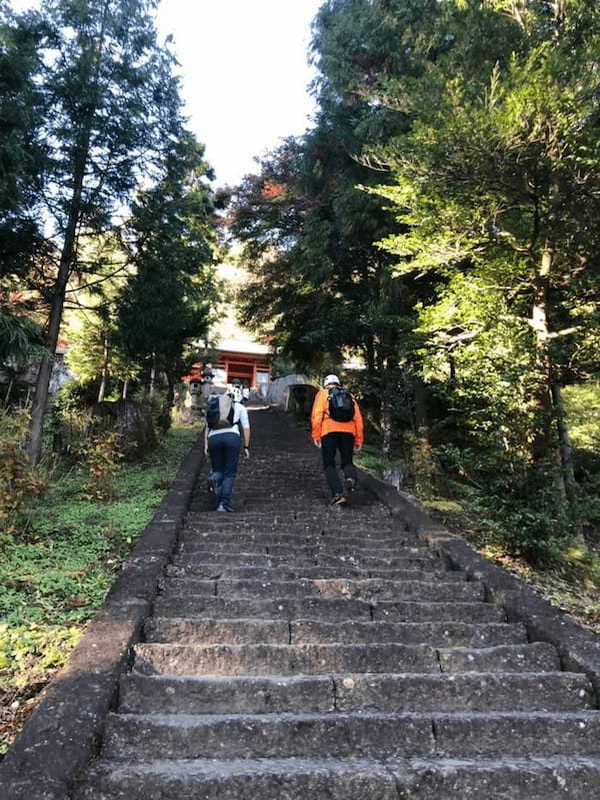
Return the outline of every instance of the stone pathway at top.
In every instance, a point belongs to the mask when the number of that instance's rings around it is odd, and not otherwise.
[[[242,465],[235,492],[236,514],[209,513],[204,475],[181,539],[128,674],[122,676],[118,709],[108,719],[99,759],[92,764],[76,796],[81,800],[370,800],[559,799],[600,798],[600,716],[586,676],[562,671],[556,649],[544,643],[529,643],[522,625],[506,623],[502,610],[484,601],[483,586],[449,570],[378,503],[359,494],[350,509],[329,509],[319,456],[304,432],[275,412],[259,409],[252,413],[252,460]]]

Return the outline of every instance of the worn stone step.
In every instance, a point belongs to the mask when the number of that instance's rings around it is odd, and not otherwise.
[[[254,715],[234,714],[216,715],[112,714],[108,717],[102,752],[104,758],[113,760],[200,759],[218,756],[222,759],[254,758],[321,757],[352,758],[438,757],[448,758],[493,757],[497,756],[600,755],[600,712],[557,713],[459,713],[455,714],[415,713],[345,713],[331,712],[326,714],[288,713]]]
[[[340,712],[433,712],[575,712],[595,709],[595,697],[592,687],[584,675],[576,673],[499,673],[350,675],[276,676],[151,676],[132,673],[123,676],[120,683],[119,710],[123,713],[177,713],[204,714],[295,712],[318,713],[336,710]]]
[[[416,559],[420,560],[429,559],[434,563],[440,564],[440,560],[435,558],[428,549],[415,546],[398,550],[393,557],[384,558],[360,555],[353,553],[344,553],[330,554],[320,551],[314,557],[315,563],[325,566],[333,566],[342,563],[368,570],[373,569],[401,569],[405,568],[407,560]]]
[[[343,673],[388,673],[392,672],[427,673],[440,673],[436,649],[427,645],[375,644],[323,644],[289,645],[256,644],[246,645],[184,645],[165,643],[147,643],[135,645],[134,671],[142,674],[185,675],[275,675]]]
[[[179,552],[186,554],[199,551],[208,552],[215,554],[220,553],[268,554],[271,550],[273,555],[285,555],[293,557],[308,555],[314,556],[317,545],[300,545],[296,546],[280,545],[272,545],[270,548],[266,543],[256,542],[237,543],[223,540],[207,543],[201,540],[189,539],[181,544]]]
[[[551,644],[540,642],[526,644],[510,645],[503,645],[485,648],[445,648],[438,651],[439,660],[442,672],[448,673],[463,672],[513,672],[530,671],[534,672],[551,671],[559,671],[561,666],[556,648]]]
[[[388,537],[371,537],[346,534],[327,535],[309,530],[285,532],[278,528],[273,531],[264,532],[260,531],[245,532],[241,531],[215,531],[191,532],[185,528],[180,540],[185,543],[196,543],[233,542],[237,544],[258,543],[287,545],[325,544],[350,548],[357,547],[368,547],[388,549],[396,546],[419,545],[417,538],[397,535],[392,535]]]
[[[474,624],[459,622],[390,623],[386,622],[360,622],[350,621],[331,623],[312,620],[297,620],[290,623],[291,644],[336,642],[347,643],[397,642],[404,644],[429,644],[433,647],[456,647],[460,646],[475,648],[499,645],[526,643],[527,639],[525,628],[522,624],[488,623]]]
[[[491,622],[506,622],[506,615],[502,608],[485,602],[420,602],[408,601],[379,601],[372,606],[372,616],[374,621],[402,622],[453,621],[461,621],[470,623]]]
[[[294,800],[301,797],[324,800],[398,800],[396,781],[384,764],[373,759],[263,759],[244,759],[233,761],[206,760],[160,761],[144,763],[121,764],[117,762],[98,761],[92,768],[76,800],[187,800]]]
[[[527,642],[525,628],[520,624],[472,624],[455,622],[411,623],[388,623],[344,621],[332,623],[304,620],[297,621],[244,619],[230,620],[172,618],[150,617],[146,622],[144,629],[145,641],[199,644],[233,644],[268,643],[274,644],[369,643],[428,644],[434,647],[487,647],[504,644],[517,644]]]
[[[187,539],[181,544],[179,553],[189,554],[199,551],[215,553],[232,553],[241,552],[249,554],[269,554],[275,556],[286,556],[291,559],[305,556],[334,557],[342,556],[347,559],[361,560],[375,557],[389,561],[390,559],[420,554],[428,551],[425,546],[408,544],[404,545],[400,543],[392,548],[385,547],[372,547],[368,545],[358,546],[334,545],[315,541],[310,544],[279,544],[256,541],[236,542],[231,542],[221,539],[210,542],[206,542],[200,539]]]
[[[290,581],[269,581],[249,579],[232,580],[222,579],[214,581],[191,578],[167,578],[164,583],[164,593],[170,595],[193,596],[243,597],[256,598],[276,597],[301,598],[312,596],[327,597],[359,598],[371,601],[405,599],[445,601],[472,601],[483,600],[483,585],[473,582],[445,581],[439,575],[436,581],[417,580],[389,581],[378,579],[298,579]]]
[[[172,676],[152,676],[130,673],[120,678],[119,709],[122,713],[168,713],[221,714],[235,712],[252,714],[302,711],[316,713],[333,711],[335,704],[332,677],[323,675],[305,676]]]
[[[435,563],[416,564],[404,570],[361,570],[355,567],[345,567],[341,565],[337,567],[301,566],[294,567],[288,564],[277,567],[247,566],[233,566],[220,563],[202,562],[183,563],[180,561],[167,567],[166,575],[170,577],[193,577],[207,579],[250,579],[267,581],[282,580],[340,578],[355,578],[359,579],[378,578],[397,580],[414,580],[426,575],[423,579],[430,580],[439,575],[448,580],[465,580],[465,574],[457,571],[442,572],[434,569]]]
[[[215,562],[240,566],[264,565],[269,566],[324,566],[333,567],[337,566],[364,569],[372,569],[389,568],[404,569],[410,561],[427,562],[441,566],[441,562],[430,555],[428,551],[421,548],[408,548],[400,552],[399,557],[388,560],[383,559],[359,558],[352,554],[343,553],[332,556],[328,556],[321,553],[315,553],[313,549],[301,555],[278,554],[268,553],[266,548],[262,551],[256,550],[249,552],[234,549],[213,551],[209,550],[182,549],[177,552],[174,559],[175,564],[184,564],[200,562]]]
[[[409,676],[399,674],[334,676],[337,711],[404,711],[417,709],[422,712],[431,711],[512,711],[575,711],[593,709],[595,705],[595,694],[587,677],[578,673],[553,672],[531,673],[493,673],[463,673],[436,675]]]
[[[290,522],[327,524],[331,512],[328,508],[302,510],[290,507],[289,499],[279,508],[270,503],[268,508],[260,511],[250,511],[218,516],[214,511],[198,512],[189,512],[186,519],[187,524],[196,525],[200,527],[207,524],[224,526],[257,525],[263,523],[268,525],[273,524]],[[377,519],[390,523],[390,514],[380,516],[374,515],[371,508],[370,513],[363,516],[373,521]],[[253,479],[258,480],[256,474]]]
[[[316,560],[312,555],[301,559],[297,559],[292,562],[287,558],[269,556],[266,552],[262,553],[225,552],[221,551],[217,553],[205,550],[192,552],[183,551],[176,554],[173,562],[176,566],[183,565],[192,565],[198,563],[217,562],[224,565],[235,566],[261,566],[265,567],[299,565],[315,566]]]
[[[591,800],[599,796],[600,784],[600,759],[592,757],[564,756],[559,755],[543,758],[446,759],[414,759],[398,761],[393,760],[387,761],[386,765],[398,780],[398,800],[456,800],[493,798],[495,800]]]
[[[371,620],[372,606],[367,601],[356,599],[311,597],[302,599],[284,598],[257,599],[253,598],[234,598],[190,596],[159,596],[154,603],[154,615],[166,617],[201,617],[231,619],[241,618],[274,619],[288,619],[307,618],[329,620],[361,619]]]
[[[581,755],[600,755],[600,712],[596,711],[555,713],[531,712],[466,714],[433,714],[436,756],[448,758],[510,756],[545,756],[558,754]]]
[[[502,645],[484,648],[446,648],[437,650],[442,673],[468,672],[529,672],[559,671],[561,664],[556,649],[552,644],[538,642],[534,643],[511,645]]]
[[[146,642],[164,642],[198,644],[290,644],[290,624],[289,620],[251,619],[235,619],[231,620],[215,619],[194,619],[150,617],[144,624],[144,637]]]
[[[111,714],[108,720],[102,753],[103,758],[118,760],[197,759],[216,757],[226,759],[249,758],[283,758],[295,756],[305,758],[332,757],[348,758],[370,756],[382,758],[398,756],[436,756],[431,716],[416,714],[287,714],[260,715],[129,715]]]

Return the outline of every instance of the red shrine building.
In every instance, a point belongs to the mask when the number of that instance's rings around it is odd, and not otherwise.
[[[212,352],[217,354],[212,359],[213,384],[217,386],[226,386],[236,379],[243,383],[247,383],[251,388],[257,389],[269,382],[271,375],[271,358],[269,346],[257,340],[237,322],[235,311],[235,304],[227,301],[219,310],[219,321],[210,332],[209,339],[213,343]],[[228,291],[231,295],[243,288],[247,278],[245,271],[236,264],[224,263],[218,267],[218,276],[226,285]],[[195,364],[190,375],[185,378],[192,392],[198,389],[204,364]]]

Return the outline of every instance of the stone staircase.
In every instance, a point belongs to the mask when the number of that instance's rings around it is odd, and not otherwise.
[[[272,411],[254,411],[252,460],[242,465],[234,499],[239,512],[232,515],[210,513],[202,484],[145,630],[144,642],[136,646],[131,671],[122,677],[118,708],[108,719],[99,759],[92,764],[76,796],[80,800],[295,800],[299,798],[338,800],[464,800],[468,798],[526,800],[600,797],[600,714],[587,676],[563,671],[554,646],[528,642],[524,626],[507,623],[501,609],[486,602],[482,586],[449,569],[417,538],[402,531],[383,506],[357,493],[349,509],[329,509],[318,455],[303,432]]]

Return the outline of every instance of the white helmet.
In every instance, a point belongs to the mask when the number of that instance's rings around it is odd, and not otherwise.
[[[324,387],[334,384],[340,385],[340,381],[338,377],[334,374],[330,374],[325,378],[324,383]]]

